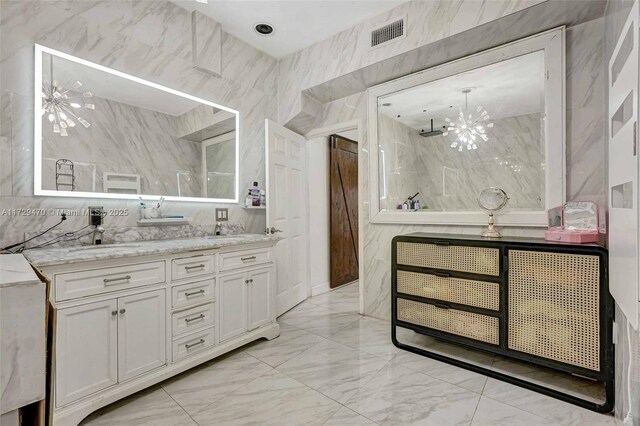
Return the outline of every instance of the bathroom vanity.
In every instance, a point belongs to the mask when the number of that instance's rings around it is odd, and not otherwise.
[[[607,250],[596,244],[580,245],[548,242],[541,239],[505,237],[493,240],[467,235],[413,233],[395,237],[392,244],[392,339],[398,347],[543,393],[598,412],[612,411],[614,400],[612,325],[613,305],[608,286]],[[588,378],[605,384],[606,400],[601,404],[493,370],[397,341],[396,326],[452,343]]]
[[[275,270],[273,246],[278,239],[265,235],[201,237],[177,240],[146,241],[98,246],[30,250],[24,254],[48,280],[48,293],[53,319],[50,332],[51,348],[50,418],[55,426],[76,425],[86,416],[97,409],[257,339],[273,339],[279,335],[279,326],[275,320]]]

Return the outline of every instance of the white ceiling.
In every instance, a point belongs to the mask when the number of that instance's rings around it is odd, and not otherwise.
[[[172,0],[177,4],[188,10],[198,10],[221,24],[224,31],[261,50],[277,58],[283,57],[327,38],[339,32],[404,3],[407,0],[232,0],[208,0],[208,5],[192,0]],[[274,33],[269,36],[258,35],[254,30],[255,24],[262,22],[270,23],[274,28]]]
[[[462,89],[473,88],[468,97],[469,112],[475,114],[477,106],[482,106],[492,118],[511,117],[544,111],[544,91],[545,87],[544,70],[544,51],[538,51],[431,82],[383,97],[378,99],[379,109],[381,113],[417,130],[430,129],[429,120],[434,118],[434,128],[445,125],[444,118],[457,119],[460,107],[464,107],[465,98]],[[391,103],[391,106],[382,106],[382,103]]]

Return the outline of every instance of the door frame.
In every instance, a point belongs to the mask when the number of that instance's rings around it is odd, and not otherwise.
[[[359,310],[360,314],[364,314],[364,293],[363,289],[364,269],[364,260],[363,256],[364,250],[364,245],[363,230],[365,209],[362,207],[363,193],[363,184],[365,176],[365,168],[362,161],[363,156],[360,154],[366,144],[362,143],[363,132],[365,125],[363,119],[355,119],[314,129],[303,135],[308,141],[312,139],[323,137],[328,137],[333,134],[351,130],[357,130],[358,154],[358,235],[359,277],[358,281],[359,293]],[[309,265],[310,257],[309,244],[307,244],[307,259]],[[307,220],[308,231],[310,232],[310,221]],[[308,289],[310,296],[311,288]],[[308,204],[307,206],[307,215],[308,213]],[[310,282],[310,276],[307,281]]]

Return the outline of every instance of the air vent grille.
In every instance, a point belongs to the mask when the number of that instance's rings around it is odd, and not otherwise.
[[[371,48],[403,36],[404,35],[405,23],[404,19],[399,19],[382,27],[376,29],[371,32]]]

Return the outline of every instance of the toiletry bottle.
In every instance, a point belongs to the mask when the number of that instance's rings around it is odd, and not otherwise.
[[[248,194],[245,200],[245,207],[251,207],[253,203],[253,199],[251,195],[251,191],[249,190]]]
[[[266,191],[264,190],[260,190],[260,205],[262,206],[266,206]]]

